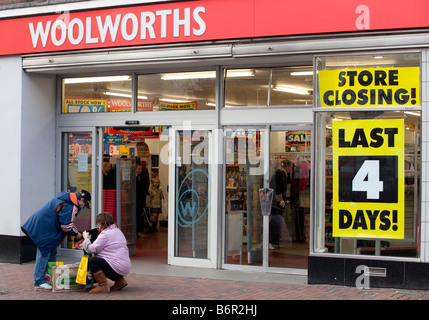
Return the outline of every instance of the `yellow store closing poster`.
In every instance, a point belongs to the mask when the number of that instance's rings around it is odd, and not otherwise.
[[[364,107],[387,106],[420,106],[420,67],[394,67],[392,68],[370,68],[348,69],[322,70],[318,71],[320,98],[321,107]]]
[[[333,120],[333,233],[333,237],[365,238],[404,239],[404,119],[387,119],[379,120],[373,119],[371,120]]]

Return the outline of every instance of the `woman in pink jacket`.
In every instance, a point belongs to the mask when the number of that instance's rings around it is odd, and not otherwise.
[[[92,289],[89,293],[97,293],[115,291],[122,289],[127,283],[124,277],[128,274],[131,268],[131,263],[126,239],[122,232],[116,225],[110,213],[99,213],[96,218],[96,222],[100,232],[95,241],[91,243],[87,230],[82,234],[84,238],[83,247],[89,254],[95,254],[95,257],[90,258],[88,262],[88,266],[98,284],[96,288]],[[106,278],[114,280],[114,284],[110,289]]]

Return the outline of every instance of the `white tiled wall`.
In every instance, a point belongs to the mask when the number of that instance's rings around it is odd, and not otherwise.
[[[427,110],[429,103],[429,50],[422,50],[422,65],[421,69],[422,85],[422,139],[421,146],[422,166],[421,171],[422,175],[422,179],[421,183],[422,189],[421,224],[421,260],[424,262],[429,262],[429,195],[427,194],[429,191],[429,134],[428,132],[429,118]]]

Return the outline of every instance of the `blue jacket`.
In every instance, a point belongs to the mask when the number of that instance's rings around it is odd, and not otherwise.
[[[61,244],[67,234],[73,235],[77,235],[78,231],[74,225],[74,221],[80,211],[80,207],[78,203],[79,196],[75,193],[65,192],[61,192],[32,215],[21,227],[22,231],[31,238],[37,248],[41,251],[43,255],[50,253],[54,249]]]

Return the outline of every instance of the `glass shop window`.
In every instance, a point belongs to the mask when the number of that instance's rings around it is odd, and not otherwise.
[[[226,70],[225,81],[225,107],[267,106],[274,106],[313,105],[313,66],[302,66],[297,67],[262,68],[256,69],[232,69]]]
[[[121,75],[119,76],[105,76],[74,78],[64,78],[62,81],[63,90],[62,113],[89,113],[112,112],[132,112],[132,77],[129,75]]]
[[[321,253],[405,257],[419,257],[419,250],[421,223],[420,215],[421,191],[421,149],[420,53],[409,53],[324,57],[316,58],[318,79],[317,108],[315,123],[315,179],[313,252]]]
[[[137,111],[163,111],[186,110],[214,110],[216,105],[215,93],[216,71],[199,71],[197,72],[165,73],[141,75],[138,76],[138,100]]]

